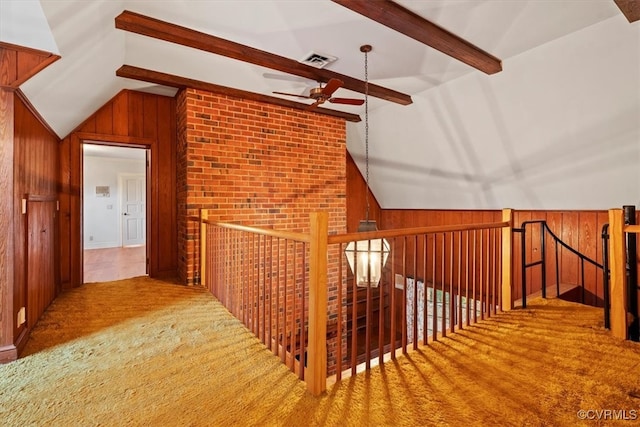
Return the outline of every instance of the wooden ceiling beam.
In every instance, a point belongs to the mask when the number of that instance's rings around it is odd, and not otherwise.
[[[124,64],[116,72],[117,76],[181,89],[190,88],[208,91],[212,93],[267,103],[296,109],[305,111],[309,113],[317,113],[347,120],[353,122],[357,122],[361,121],[360,115],[324,108],[316,108],[309,110],[309,104],[301,103],[272,96],[259,94],[252,92],[236,89],[188,78],[137,67]]]
[[[390,0],[331,0],[334,2],[392,29],[442,52],[488,74],[493,74],[502,71],[501,60],[454,34]]]
[[[640,20],[640,1],[636,0],[613,0],[630,23]]]
[[[126,10],[114,19],[116,28],[130,32],[166,41],[220,55],[234,59],[325,83],[335,77],[345,83],[341,87],[360,93],[365,93],[365,82],[360,80],[325,69],[319,69],[294,60],[184,27]],[[369,83],[369,95],[403,105],[412,104],[411,96],[393,90]]]

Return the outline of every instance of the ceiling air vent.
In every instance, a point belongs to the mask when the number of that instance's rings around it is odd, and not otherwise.
[[[332,56],[315,52],[311,52],[298,62],[305,64],[318,68],[323,68],[329,64],[337,60],[337,58]]]

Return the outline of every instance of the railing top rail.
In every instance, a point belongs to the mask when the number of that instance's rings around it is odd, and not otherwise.
[[[202,222],[206,224],[223,228],[246,232],[262,235],[308,243],[311,242],[311,238],[310,234],[292,232],[256,227],[240,225],[241,224],[226,223],[207,219],[203,219]]]
[[[521,224],[521,228],[518,231],[522,232],[527,224],[541,224],[547,232],[551,235],[554,240],[562,246],[582,259],[599,268],[603,268],[603,265],[594,260],[587,256],[579,252],[570,246],[557,236],[549,227],[545,220],[533,220],[531,221],[525,221]]]
[[[374,239],[400,237],[413,235],[430,234],[443,232],[460,231],[469,231],[482,229],[501,228],[507,227],[511,224],[507,221],[504,222],[486,223],[435,226],[409,228],[389,230],[382,230],[366,232],[359,232],[328,236],[328,244],[346,243],[359,240],[370,240]]]
[[[640,225],[626,225],[625,227],[624,225],[623,231],[627,233],[636,233],[636,234],[640,233]]]

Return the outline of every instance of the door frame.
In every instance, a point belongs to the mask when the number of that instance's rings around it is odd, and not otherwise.
[[[142,138],[120,137],[112,135],[105,136],[99,135],[91,135],[91,137],[83,137],[83,135],[76,135],[78,146],[79,157],[78,155],[79,166],[76,170],[79,175],[79,199],[78,203],[79,221],[78,239],[76,244],[77,256],[79,263],[76,270],[78,276],[76,280],[73,279],[74,274],[73,267],[71,273],[71,282],[80,284],[84,283],[84,258],[83,254],[84,246],[84,152],[83,148],[85,144],[92,145],[98,145],[127,148],[134,148],[145,149],[146,153],[145,178],[145,222],[145,245],[146,261],[145,272],[149,276],[150,268],[150,254],[154,243],[152,240],[151,229],[148,225],[151,218],[151,157],[151,151],[156,141],[148,138]],[[73,247],[73,237],[71,243]]]

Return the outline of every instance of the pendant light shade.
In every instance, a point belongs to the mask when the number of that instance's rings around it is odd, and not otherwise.
[[[345,249],[345,253],[350,268],[354,275],[356,281],[356,285],[360,287],[378,287],[382,274],[382,269],[386,262],[390,252],[389,244],[386,239],[373,239],[371,240],[361,240],[348,243]],[[375,221],[361,221],[358,232],[377,230]]]

